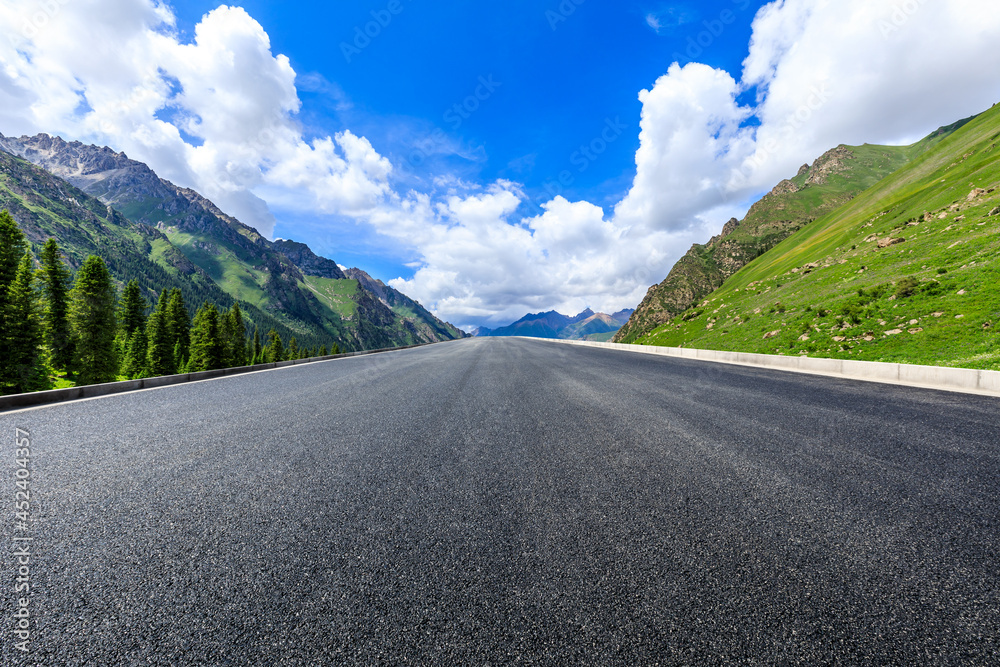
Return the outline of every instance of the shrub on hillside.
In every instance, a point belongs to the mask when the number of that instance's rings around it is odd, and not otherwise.
[[[912,277],[905,277],[896,283],[895,295],[897,299],[907,298],[915,294],[919,287],[919,281]]]
[[[860,307],[857,304],[849,303],[841,307],[840,314],[847,320],[856,325],[862,323],[862,315]]]
[[[946,291],[946,286],[942,283],[936,280],[933,280],[922,285],[920,289],[921,292],[929,296],[938,296]]]

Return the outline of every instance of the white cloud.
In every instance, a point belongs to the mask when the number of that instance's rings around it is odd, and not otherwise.
[[[836,2],[813,0],[788,0],[767,6],[754,20],[754,38],[745,65],[744,86],[759,85],[768,91],[759,111],[765,129],[776,135],[795,117],[807,117],[804,109],[813,106],[806,122],[798,122],[794,140],[777,153],[778,161],[794,164],[787,152],[821,151],[840,143],[913,142],[932,129],[989,107],[1000,96],[1000,51],[994,46],[1000,30],[1000,15],[993,0],[951,0],[942,3],[929,0],[843,0]],[[814,90],[826,85],[826,101],[814,105]]]
[[[362,216],[373,210],[390,191],[387,180],[393,169],[388,160],[378,155],[366,138],[356,136],[349,131],[344,131],[334,138],[316,139],[310,145],[300,140],[294,143],[289,142],[277,148],[274,154],[275,162],[264,178],[267,184],[292,190],[309,192],[312,196],[306,205],[324,212],[350,216]]]
[[[691,13],[680,6],[670,6],[668,7],[663,7],[656,11],[648,12],[645,17],[645,21],[648,27],[658,34],[665,31],[669,32],[673,29],[690,22],[694,16]]]
[[[1000,17],[991,0],[956,0],[946,3],[917,0],[779,0],[763,7],[754,21],[752,41],[741,78],[698,64],[670,67],[651,89],[639,93],[643,111],[633,187],[609,216],[585,202],[549,201],[542,216],[526,222],[533,235],[519,241],[535,258],[522,276],[513,260],[508,271],[480,286],[477,267],[457,267],[445,257],[427,257],[428,269],[399,284],[454,317],[503,312],[505,303],[537,304],[538,308],[562,307],[565,313],[585,304],[609,308],[638,304],[648,283],[660,280],[693,240],[703,242],[731,216],[741,217],[749,198],[796,172],[797,167],[841,143],[910,143],[937,127],[989,107],[1000,95],[1000,52],[993,44],[1000,31]],[[742,108],[736,99],[756,89],[757,100]],[[450,266],[447,289],[433,267]],[[529,296],[518,291],[526,276],[536,290]],[[469,289],[465,301],[454,296],[463,284]],[[743,122],[752,115],[759,119],[759,128]],[[513,223],[497,218],[494,225],[509,226]],[[503,256],[520,258],[512,249]]]
[[[22,101],[18,111],[2,113],[6,132],[47,132],[112,146],[150,164],[160,175],[180,185],[197,189],[224,209],[270,237],[275,219],[255,190],[274,185],[305,190],[322,209],[357,215],[371,208],[386,191],[385,179],[391,167],[365,140],[347,132],[307,143],[294,119],[300,108],[295,74],[286,55],[273,55],[268,34],[244,9],[223,5],[205,15],[196,27],[193,41],[184,44],[174,30],[174,17],[167,6],[153,0],[97,0],[87,3],[53,0],[43,3],[0,4],[0,28],[8,39],[0,40],[1,90]]]
[[[433,307],[438,315],[459,322],[484,321],[494,325],[511,321],[530,311],[554,309],[575,313],[589,307],[610,312],[638,303],[650,281],[659,280],[669,267],[669,248],[688,246],[708,231],[700,226],[694,231],[633,234],[609,218],[601,208],[587,202],[570,202],[560,196],[543,205],[543,214],[522,220],[515,217],[522,196],[513,184],[500,182],[489,187],[486,191],[451,197],[434,212],[429,202],[375,222],[383,233],[402,239],[413,237],[423,256],[423,265],[410,280],[391,280],[392,286]]]
[[[26,2],[0,1],[0,129],[7,133],[49,132],[110,145],[148,163],[164,177],[203,192],[229,212],[270,235],[274,221],[267,204],[322,212],[366,225],[408,254],[416,274],[391,283],[455,323],[500,323],[537,310],[579,311],[588,306],[608,311],[638,304],[650,283],[658,282],[692,242],[705,240],[730,217],[742,215],[750,199],[836,144],[904,142],[991,105],[1000,93],[1000,52],[994,45],[1000,22],[992,0],[776,0],[759,11],[742,73],[729,73],[696,63],[672,66],[641,96],[642,112],[634,182],[624,199],[608,211],[587,201],[550,200],[536,217],[520,218],[525,194],[517,183],[474,184],[444,172],[429,180],[428,191],[403,191],[405,164],[392,164],[366,139],[345,128],[326,137],[306,137],[296,121],[300,106],[296,84],[345,100],[344,92],[315,73],[297,78],[286,56],[273,54],[267,33],[243,8],[221,6],[204,16],[190,42],[181,41],[168,6],[154,0],[114,0]],[[646,16],[655,31],[685,18],[659,13]]]
[[[638,97],[643,104],[639,148],[636,154],[636,175],[631,190],[615,210],[616,218],[623,224],[650,229],[676,230],[690,227],[697,215],[719,204],[726,193],[720,190],[719,171],[739,165],[752,143],[751,131],[740,127],[752,111],[738,106],[735,100],[739,85],[728,73],[695,62],[682,68],[675,63],[651,90],[643,90]]]

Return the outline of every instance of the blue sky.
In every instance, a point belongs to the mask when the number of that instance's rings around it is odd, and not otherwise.
[[[504,325],[529,312],[634,308],[690,246],[711,237],[781,180],[838,144],[907,144],[939,127],[982,111],[1000,99],[1000,15],[993,0],[714,0],[707,2],[539,0],[450,4],[411,0],[219,4],[202,0],[25,0],[0,6],[0,132],[10,135],[44,132],[125,151],[177,185],[194,188],[264,235],[306,241],[316,252],[370,272],[460,327]]]
[[[458,9],[449,4],[399,0],[400,13],[392,14],[386,1],[273,3],[255,0],[239,3],[267,30],[274,53],[286,54],[299,77],[298,87],[303,106],[300,118],[308,135],[325,136],[345,128],[367,137],[378,151],[409,174],[406,182],[417,187],[446,172],[480,183],[506,178],[524,184],[527,196],[520,213],[534,215],[555,193],[612,207],[623,198],[634,178],[640,108],[637,91],[650,87],[674,60],[695,55],[699,61],[737,74],[747,54],[751,20],[763,1],[742,0],[682,3],[636,2],[515,0],[471,3]],[[362,228],[323,221],[324,231],[334,226],[345,231],[336,241],[323,232],[309,239],[310,214],[277,210],[275,233],[313,243],[342,263],[359,266],[384,279],[414,275],[405,248],[389,247]],[[186,0],[173,3],[181,30],[190,38],[196,23],[219,3]],[[357,33],[378,18],[389,21],[365,47],[356,51]],[[603,133],[609,120],[617,126],[602,153],[580,151]],[[443,136],[449,153],[432,155],[424,142],[440,143]],[[571,185],[558,182],[562,171],[572,172]],[[652,29],[648,17],[661,22],[659,30]]]
[[[470,159],[455,158],[439,169],[459,170],[471,177],[488,181],[501,177],[522,180],[533,191],[568,167],[572,153],[600,133],[606,119],[620,118],[630,129],[581,175],[567,193],[616,203],[631,184],[638,141],[639,89],[648,88],[705,28],[702,21],[716,21],[723,10],[731,10],[737,21],[726,28],[726,34],[702,51],[699,61],[737,73],[747,53],[751,19],[762,2],[722,0],[675,5],[672,11],[663,3],[584,1],[566,18],[559,13],[560,2],[531,0],[470,3],[458,10],[450,4],[400,0],[402,9],[369,45],[347,61],[340,47],[354,42],[356,29],[373,21],[372,12],[385,12],[389,2],[380,1],[275,3],[254,1],[240,3],[268,31],[274,52],[288,55],[298,75],[321,75],[331,88],[314,93],[298,88],[305,107],[303,119],[315,134],[325,135],[346,126],[369,138],[381,153],[405,165],[419,138],[440,129],[467,153]],[[501,84],[457,127],[448,112],[475,94],[482,77]],[[186,30],[218,3],[185,1],[174,4]],[[679,26],[665,27],[657,34],[646,22],[647,15],[658,12],[683,16]],[[409,167],[424,177],[435,172],[434,163]],[[554,30],[550,22],[553,15],[560,16]]]

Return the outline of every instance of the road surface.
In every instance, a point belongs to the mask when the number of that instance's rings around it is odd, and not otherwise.
[[[17,629],[16,613],[28,613],[29,645],[5,632],[1,664],[291,664],[997,664],[1000,658],[1000,400],[518,339],[469,340],[0,414],[4,443],[1,476],[4,628]],[[31,486],[27,522],[19,527],[14,504],[21,467]],[[26,430],[30,461],[15,462],[15,428]],[[18,574],[30,584],[27,612],[19,612]]]

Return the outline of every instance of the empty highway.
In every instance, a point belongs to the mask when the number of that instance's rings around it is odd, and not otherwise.
[[[82,665],[795,664],[998,664],[1000,654],[1000,400],[518,339],[485,338],[338,360],[2,414],[3,602],[2,664]],[[14,510],[18,479],[30,480],[30,508],[19,519]],[[20,596],[26,595],[30,643],[17,647]],[[16,428],[31,460],[15,458]],[[19,574],[30,589],[15,594]]]

